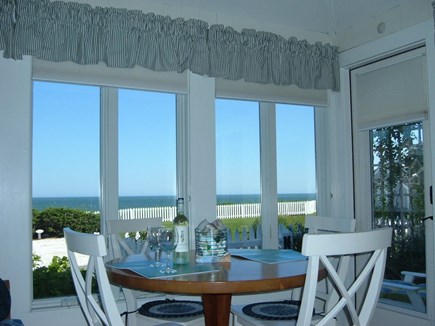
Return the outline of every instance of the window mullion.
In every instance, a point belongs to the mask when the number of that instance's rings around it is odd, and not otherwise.
[[[189,120],[187,106],[187,96],[184,94],[177,94],[176,99],[176,144],[176,162],[177,162],[176,166],[177,174],[176,172],[177,184],[177,196],[188,200],[187,195],[188,197],[188,160],[189,158],[187,154],[189,152],[188,147],[189,146],[188,141],[188,124]]]
[[[276,112],[274,103],[270,103],[260,102],[260,171],[261,177],[261,216],[263,241],[262,246],[264,249],[273,248],[277,248],[278,242],[278,223],[277,192],[277,186],[276,131]]]
[[[100,144],[100,201],[101,223],[101,233],[106,235],[106,229],[104,221],[108,219],[118,219],[118,89],[115,88],[101,87],[101,96]]]

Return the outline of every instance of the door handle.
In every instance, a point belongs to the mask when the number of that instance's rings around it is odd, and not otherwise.
[[[424,221],[429,219],[433,220],[433,216],[427,216],[429,217],[421,218],[419,219],[422,221]]]

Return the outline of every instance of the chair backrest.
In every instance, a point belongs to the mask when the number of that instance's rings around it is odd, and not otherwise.
[[[64,235],[66,243],[68,257],[70,264],[72,277],[81,308],[88,325],[123,325],[122,319],[118,311],[116,303],[107,276],[103,258],[107,253],[104,236],[100,235],[82,233],[74,231],[69,228],[64,228]],[[75,255],[76,253],[89,256],[88,263],[84,277]],[[95,274],[98,286],[101,305],[96,300],[96,295],[92,293],[92,285]]]
[[[305,217],[305,221],[304,226],[308,229],[308,233],[318,233],[337,232],[346,233],[355,231],[355,226],[356,220],[354,219],[340,218],[320,216],[314,216],[310,215]]]
[[[349,219],[332,217],[318,216],[306,216],[304,224],[310,234],[327,233],[347,233],[355,231],[356,221],[355,219]],[[323,302],[322,310],[329,311],[334,304],[338,301],[339,297],[337,290],[326,278],[320,287],[318,285],[317,297],[320,301],[318,302]],[[337,269],[338,274],[343,280],[347,275],[350,264],[350,256],[343,256],[335,258],[333,263]]]
[[[310,325],[312,318],[318,280],[318,276],[320,264],[326,269],[329,278],[337,289],[340,298],[316,325],[328,325],[343,310],[347,310],[351,325],[368,325],[379,297],[385,268],[387,249],[391,244],[392,228],[383,228],[365,232],[325,234],[305,234],[303,238],[302,253],[308,257],[308,265],[301,306],[297,326],[303,326]],[[350,286],[345,286],[345,279],[339,276],[337,270],[329,260],[330,256],[344,256],[362,254],[369,256],[367,263]],[[357,312],[353,299],[356,292],[366,284],[369,283],[363,299],[361,307]]]
[[[148,244],[147,242],[125,237],[126,233],[142,231],[146,231],[150,227],[160,227],[162,224],[162,220],[161,216],[156,218],[143,218],[139,219],[117,220],[109,220],[107,223],[107,228],[109,236],[112,258],[119,258],[127,255],[140,254],[144,254],[147,248]]]

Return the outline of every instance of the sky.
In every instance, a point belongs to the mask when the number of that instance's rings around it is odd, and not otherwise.
[[[100,98],[98,87],[44,82],[34,82],[33,139],[33,197],[71,197],[98,196],[99,192]],[[122,89],[119,93],[118,129],[119,133],[119,196],[176,195],[175,145],[175,94]],[[218,194],[260,194],[260,183],[259,115],[258,102],[216,99],[216,173]],[[315,193],[314,117],[313,108],[278,104],[277,109],[277,159],[278,193]]]

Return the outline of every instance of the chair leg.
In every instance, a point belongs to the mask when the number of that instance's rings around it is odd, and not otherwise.
[[[125,298],[126,304],[126,308],[127,312],[132,312],[137,310],[138,309],[137,305],[137,301],[134,292],[130,290],[123,288],[123,293]],[[137,322],[136,313],[129,313],[127,319],[128,317],[128,326],[136,326]]]

